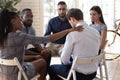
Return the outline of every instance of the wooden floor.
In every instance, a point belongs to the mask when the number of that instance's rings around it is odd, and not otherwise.
[[[106,61],[107,63],[108,74],[109,80],[120,80],[120,58],[113,60],[108,60]],[[52,57],[51,64],[60,64],[60,58],[58,57]],[[107,58],[108,58],[108,57],[107,56]]]

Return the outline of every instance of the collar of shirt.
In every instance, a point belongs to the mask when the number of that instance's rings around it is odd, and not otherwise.
[[[80,22],[76,24],[76,27],[85,25],[87,23],[83,21],[84,22]]]

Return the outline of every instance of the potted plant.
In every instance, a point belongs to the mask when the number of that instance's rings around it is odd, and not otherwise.
[[[0,9],[5,8],[9,9],[11,11],[20,12],[16,9],[18,8],[15,8],[15,4],[16,5],[22,0],[0,0]]]

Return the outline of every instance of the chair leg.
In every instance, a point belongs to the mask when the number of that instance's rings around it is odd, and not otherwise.
[[[18,80],[21,80],[22,75],[20,71],[18,73]]]
[[[106,80],[108,80],[108,76],[106,63],[105,61],[104,64],[105,74]]]
[[[73,69],[73,80],[76,80],[76,73]]]
[[[100,80],[103,80],[103,76],[102,69],[102,64],[100,62],[100,68],[99,66],[100,72]]]
[[[67,75],[67,80],[70,80],[71,76],[73,73],[73,71],[71,69],[68,76]]]

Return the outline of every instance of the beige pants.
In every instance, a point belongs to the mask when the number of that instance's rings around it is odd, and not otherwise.
[[[60,56],[63,45],[64,44],[59,44],[51,43],[47,43],[46,48],[50,50],[51,50],[52,54],[52,56]]]

